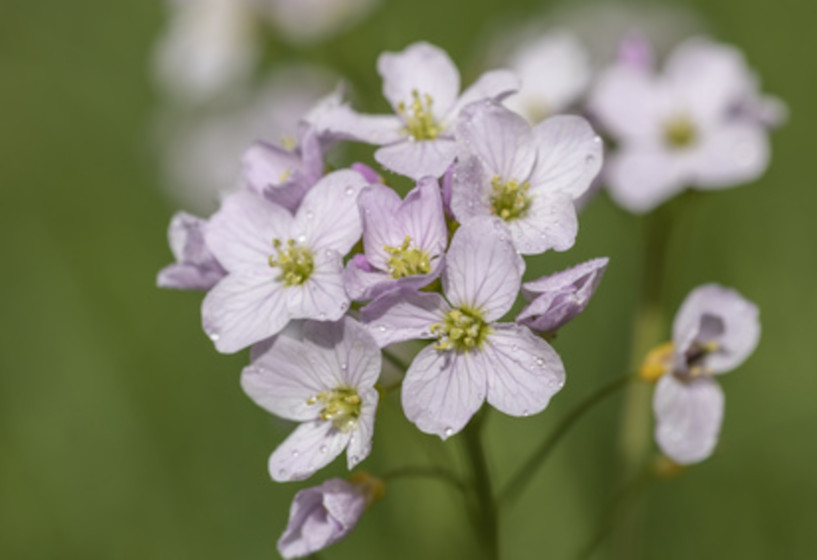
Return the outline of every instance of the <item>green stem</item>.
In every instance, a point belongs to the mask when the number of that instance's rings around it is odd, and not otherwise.
[[[624,386],[635,378],[629,374],[617,378],[604,385],[583,400],[570,411],[561,421],[551,433],[534,451],[523,465],[504,487],[499,496],[499,503],[503,505],[514,500],[524,489],[561,439],[569,430],[572,425],[597,403]]]
[[[395,469],[387,472],[378,477],[387,482],[407,478],[425,478],[436,479],[451,485],[461,492],[466,493],[467,487],[459,477],[454,473],[444,468],[431,466],[409,466]]]
[[[652,479],[652,471],[647,467],[641,469],[639,474],[619,491],[607,507],[600,521],[599,526],[590,541],[582,548],[576,556],[576,560],[587,560],[615,527],[621,518],[621,512],[626,510],[628,504],[640,496]]]
[[[483,411],[475,416],[463,431],[465,448],[473,473],[474,490],[476,501],[475,519],[477,523],[478,535],[483,541],[487,557],[496,560],[500,559],[499,552],[498,519],[496,503],[494,496],[484,448],[481,437],[481,428],[485,412]]]

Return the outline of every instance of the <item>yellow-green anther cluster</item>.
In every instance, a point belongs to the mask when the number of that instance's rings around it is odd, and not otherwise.
[[[324,404],[324,408],[320,412],[318,417],[322,420],[331,421],[334,427],[341,432],[347,432],[354,428],[360,416],[362,407],[361,400],[356,389],[345,387],[341,387],[330,391],[325,391],[307,400],[307,404],[312,405],[318,403]]]
[[[431,109],[433,100],[430,95],[426,94],[422,96],[417,90],[412,90],[412,103],[407,106],[405,102],[399,102],[397,108],[398,114],[403,117],[406,123],[406,128],[410,136],[416,140],[430,140],[435,138],[442,132],[442,128],[437,122],[434,117]]]
[[[392,277],[396,279],[418,274],[427,274],[431,271],[430,260],[428,254],[420,249],[411,246],[411,237],[407,234],[401,246],[397,247],[385,245],[384,250],[392,256],[388,258],[387,262],[389,271]]]
[[[693,122],[686,116],[682,115],[670,118],[664,124],[664,140],[666,145],[673,149],[681,149],[689,147],[697,141],[697,130]]]
[[[280,239],[273,240],[273,246],[278,256],[269,256],[269,266],[273,267],[277,267],[281,269],[281,275],[277,278],[286,286],[292,286],[301,285],[309,279],[314,269],[313,258],[313,254],[309,248],[298,245],[295,241],[290,238],[285,245]]]
[[[531,203],[531,199],[528,193],[530,188],[530,183],[527,181],[520,183],[514,180],[503,182],[499,176],[494,176],[491,181],[493,192],[490,200],[493,213],[506,221],[510,221],[524,216],[530,207]]]
[[[455,350],[459,352],[469,351],[480,348],[491,330],[489,325],[483,319],[480,312],[461,306],[448,312],[441,323],[433,324],[430,329],[432,334],[436,336],[438,340],[433,346],[439,350]]]

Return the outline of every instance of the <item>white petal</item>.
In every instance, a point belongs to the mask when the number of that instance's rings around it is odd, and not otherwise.
[[[688,163],[684,160],[659,147],[645,149],[625,148],[608,159],[605,175],[611,197],[622,207],[633,213],[644,213],[648,212],[679,193],[686,187],[689,178]]]
[[[360,238],[362,231],[357,203],[357,197],[361,189],[367,185],[363,176],[353,170],[340,170],[327,175],[312,188],[304,198],[298,211],[293,226],[292,234],[297,241],[301,242],[301,236],[312,250],[332,249],[344,256]]]
[[[585,193],[601,168],[602,160],[602,142],[586,120],[576,116],[562,115],[549,118],[533,128],[533,134],[538,152],[538,158],[533,172],[530,178],[531,192],[545,189],[549,192],[562,192],[576,199]]]
[[[286,287],[286,302],[289,315],[295,319],[315,319],[323,321],[336,321],[348,310],[350,302],[345,290],[341,257],[337,252],[330,250],[320,250],[314,257],[314,268],[308,280],[302,284]]]
[[[278,482],[285,482],[306,479],[318,470],[332,462],[345,449],[350,437],[350,433],[344,433],[334,428],[331,422],[318,420],[301,424],[285,441],[278,446],[269,459],[268,466],[271,477]]]
[[[209,291],[202,304],[202,322],[204,330],[213,341],[218,351],[224,353],[232,353],[277,334],[291,320],[286,308],[286,289],[275,278],[276,272],[268,267],[259,271],[250,269],[228,275]]]
[[[484,99],[491,99],[496,101],[500,101],[517,91],[521,85],[518,77],[515,73],[508,70],[494,70],[483,73],[478,80],[465,90],[449,113],[449,119],[456,118],[461,110],[468,105],[474,102]]]
[[[370,454],[371,450],[376,411],[379,397],[378,390],[372,388],[360,392],[361,399],[363,403],[361,414],[350,438],[347,449],[347,465],[350,471],[353,469]]]
[[[538,413],[546,408],[552,396],[565,385],[565,370],[561,359],[552,347],[545,341],[532,333],[527,327],[510,324],[496,324],[492,326],[493,331],[488,337],[482,350],[474,353],[474,358],[480,368],[484,368],[487,378],[487,399],[490,404],[504,413],[515,416],[525,416]]]
[[[430,329],[431,325],[441,321],[445,314],[450,308],[439,294],[418,292],[411,290],[396,290],[385,294],[375,300],[361,310],[361,318],[380,347],[384,347],[394,343],[413,339],[432,338]]]
[[[398,246],[402,243],[406,232],[400,232],[394,218],[400,207],[402,202],[399,195],[392,189],[384,185],[373,184],[363,189],[358,198],[358,202],[363,228],[363,239],[364,249],[368,262],[374,267],[381,270],[387,270],[387,254],[383,246]]]
[[[717,382],[710,378],[704,377],[688,381],[682,381],[669,374],[663,376],[656,386],[653,405],[656,420],[655,433],[656,441],[664,453],[679,464],[693,464],[709,457],[717,443],[723,416],[724,402],[723,392]]]
[[[574,204],[572,199],[569,195],[562,193],[537,192],[532,195],[531,205],[526,216],[507,222],[515,248],[522,254],[527,255],[539,254],[551,249],[559,251],[565,251],[573,246],[578,230],[578,221]]]
[[[740,185],[757,179],[768,167],[770,156],[770,149],[766,130],[762,125],[753,123],[735,123],[722,126],[715,130],[707,131],[697,152],[695,164],[692,170],[692,180],[696,187],[704,189],[721,188]]]
[[[474,217],[481,216],[492,216],[492,209],[490,200],[492,193],[492,188],[490,183],[492,178],[479,159],[475,156],[464,155],[458,159],[456,166],[452,174],[451,195],[450,205],[452,212],[459,223],[463,223]]]
[[[307,321],[304,328],[304,336],[309,347],[321,350],[321,358],[336,372],[338,382],[330,388],[345,386],[362,390],[373,387],[379,376],[381,368],[381,354],[380,349],[365,327],[350,317],[345,317],[337,322],[323,322]],[[368,401],[360,395],[363,402]]]
[[[405,137],[404,124],[400,118],[394,115],[368,115],[355,112],[347,105],[342,105],[327,111],[316,119],[315,126],[326,131],[336,137],[378,145],[390,144]]]
[[[212,216],[205,230],[205,242],[215,257],[228,271],[232,271],[265,264],[273,252],[272,239],[285,239],[288,235],[293,217],[287,210],[268,201],[259,195],[248,190],[241,190],[227,196],[222,203],[220,210]]]
[[[460,431],[481,406],[486,396],[486,371],[478,366],[471,353],[459,354],[451,351],[445,352],[437,350],[430,344],[416,356],[408,370],[402,384],[401,398],[405,415],[423,432],[435,434],[444,439]]]
[[[603,72],[600,76],[588,102],[590,113],[600,122],[601,126],[612,134],[617,140],[640,141],[659,138],[660,128],[667,102],[666,93],[663,87],[651,74],[623,65],[617,65]]]
[[[491,322],[503,316],[512,306],[518,294],[525,265],[524,261],[517,253],[511,241],[507,229],[499,219],[474,218],[461,226],[455,233],[447,254],[443,276],[443,292],[454,307],[466,307],[481,312],[485,321]]]
[[[503,181],[515,180],[521,183],[528,179],[537,157],[537,147],[529,124],[520,116],[495,102],[485,100],[468,105],[461,113],[457,123],[457,138],[466,154],[476,156],[481,162],[488,177],[498,176]]]
[[[396,111],[400,102],[409,108],[413,100],[413,92],[417,92],[422,97],[429,95],[432,99],[432,112],[438,119],[444,115],[456,100],[460,87],[460,79],[458,70],[446,52],[436,46],[423,42],[417,42],[398,53],[385,52],[378,57],[377,65],[378,71],[383,79],[383,93]]]
[[[413,140],[407,139],[379,149],[374,154],[375,160],[389,170],[416,180],[429,176],[436,178],[442,176],[454,160],[456,155],[456,144],[451,138],[439,137],[433,140]]]
[[[676,345],[682,348],[696,338],[700,338],[702,342],[716,342],[719,350],[706,356],[706,365],[713,373],[721,373],[732,370],[744,362],[757,346],[760,334],[759,311],[757,307],[734,290],[714,284],[707,284],[694,289],[684,301],[676,315],[673,326],[673,339]],[[701,332],[701,324],[708,318],[714,318],[720,322],[720,332],[707,335]]]

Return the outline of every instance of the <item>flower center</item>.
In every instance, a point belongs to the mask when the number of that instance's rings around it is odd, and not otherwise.
[[[652,382],[657,380],[666,373],[672,372],[681,378],[693,378],[705,375],[711,375],[711,371],[705,366],[705,358],[710,354],[717,351],[719,347],[716,342],[699,342],[695,341],[685,353],[685,370],[675,371],[674,355],[675,349],[673,342],[668,342],[658,345],[648,353],[639,370],[639,375],[643,380]]]
[[[697,141],[698,133],[696,126],[688,116],[682,115],[678,115],[668,119],[664,123],[664,141],[667,146],[672,149],[683,149],[691,146]]]
[[[285,245],[280,239],[273,239],[273,246],[276,252],[276,256],[269,256],[269,266],[273,267],[277,267],[281,269],[281,275],[276,279],[282,282],[286,286],[294,286],[302,284],[308,280],[314,270],[313,255],[309,248],[298,245],[295,240],[289,239]]]
[[[460,353],[480,348],[491,331],[490,327],[484,320],[480,312],[466,307],[459,307],[448,312],[441,323],[434,323],[430,328],[432,334],[436,336],[438,340],[433,346],[439,350],[455,350]]]
[[[521,184],[514,180],[503,182],[499,176],[494,176],[491,181],[493,192],[490,198],[492,213],[500,217],[506,221],[511,221],[524,216],[530,208],[532,200],[528,193],[530,186],[530,182],[526,181]]]
[[[396,279],[408,276],[420,274],[426,274],[430,272],[430,262],[428,254],[420,249],[411,246],[411,237],[407,234],[402,244],[398,247],[385,245],[384,250],[392,256],[388,258],[387,262],[389,271],[392,277]]]
[[[341,432],[347,432],[354,428],[360,416],[362,407],[361,400],[356,389],[347,387],[340,387],[333,390],[322,392],[315,396],[308,399],[307,404],[312,405],[318,403],[325,405],[318,415],[321,420],[331,421],[334,427]]]
[[[422,96],[417,90],[412,90],[412,102],[407,106],[405,102],[399,102],[397,108],[397,112],[404,120],[406,124],[406,128],[411,138],[417,140],[431,140],[435,138],[442,132],[442,128],[435,119],[431,110],[433,100],[430,95],[426,94]]]

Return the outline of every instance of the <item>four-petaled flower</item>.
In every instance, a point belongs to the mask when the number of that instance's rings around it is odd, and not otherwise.
[[[213,287],[227,273],[216,259],[206,245],[204,239],[204,230],[207,225],[207,221],[184,212],[179,212],[172,217],[168,232],[169,243],[176,262],[163,268],[158,274],[157,283],[158,287],[188,290],[207,290]]]
[[[760,329],[757,307],[735,291],[715,284],[708,284],[695,289],[685,299],[674,320],[672,342],[660,346],[651,352],[642,368],[641,376],[650,379],[659,378],[655,391],[653,405],[656,420],[655,431],[656,441],[664,453],[680,465],[700,462],[710,456],[717,442],[723,418],[724,398],[722,390],[713,376],[728,372],[742,364],[753,351],[759,341]]]
[[[359,173],[343,169],[327,175],[307,193],[294,216],[284,208],[249,190],[238,191],[225,198],[221,208],[211,219],[205,235],[207,245],[228,273],[207,295],[202,306],[203,327],[220,352],[232,353],[276,334],[292,319],[338,320],[346,311],[350,303],[343,284],[342,258],[360,238],[361,226],[355,198],[367,183]]]
[[[371,299],[389,290],[401,287],[419,289],[436,279],[439,275],[448,238],[440,188],[435,178],[427,177],[418,182],[417,186],[403,200],[391,189],[385,186],[373,184],[362,191],[358,199],[363,227],[363,243],[365,253],[356,255],[347,265],[344,276],[348,293],[353,300]]]
[[[513,73],[503,70],[487,72],[474,84],[460,95],[460,77],[457,68],[443,50],[424,42],[418,42],[397,53],[386,52],[380,55],[377,66],[383,81],[383,93],[395,112],[394,116],[357,114],[347,104],[327,113],[315,123],[320,127],[350,139],[382,146],[374,155],[375,159],[385,167],[395,172],[418,180],[425,176],[440,177],[456,157],[453,125],[461,109],[471,102],[487,98],[499,100],[518,89],[518,80]]]
[[[411,339],[437,339],[414,358],[402,383],[402,402],[405,414],[422,431],[439,435],[444,439],[460,431],[486,400],[493,406],[509,415],[523,416],[540,412],[564,385],[565,373],[561,359],[549,344],[522,325],[496,322],[512,307],[518,293],[525,262],[515,251],[506,228],[498,219],[477,218],[462,225],[455,234],[446,257],[442,278],[444,298],[438,294],[405,290],[387,293],[362,310],[362,317],[380,346]]]
[[[496,215],[506,223],[515,247],[523,254],[539,254],[549,249],[568,250],[574,243],[578,227],[574,201],[585,192],[600,169],[602,158],[602,143],[585,120],[575,116],[557,116],[549,118],[532,128],[521,116],[494,102],[484,101],[469,105],[461,116],[457,128],[460,152],[452,186],[451,209],[460,222],[475,216]]]
[[[379,396],[374,386],[380,373],[381,357],[378,346],[363,326],[348,317],[336,322],[306,321],[303,328],[303,340],[280,334],[269,346],[263,345],[254,352],[255,360],[242,371],[241,384],[248,396],[260,406],[279,417],[300,422],[299,427],[274,451],[269,460],[269,473],[275,481],[302,480],[328,464],[346,449],[348,466],[350,470],[367,457],[370,451],[376,410]]]

